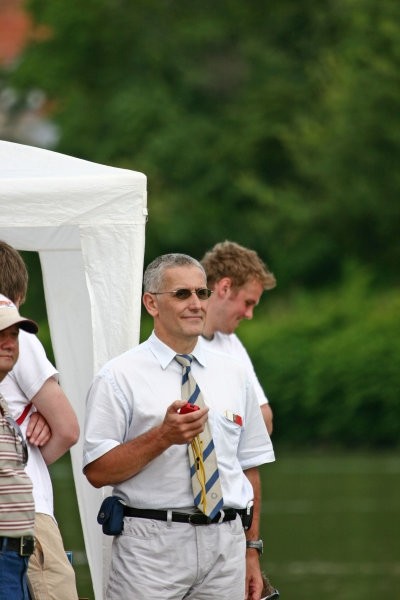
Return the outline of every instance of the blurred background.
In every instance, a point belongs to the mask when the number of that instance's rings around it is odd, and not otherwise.
[[[400,4],[389,0],[311,0],[271,2],[234,0],[191,2],[164,0],[69,0],[0,0],[0,138],[53,150],[103,164],[140,171],[148,176],[149,218],[146,233],[145,264],[161,253],[178,250],[200,258],[211,245],[226,238],[255,249],[276,275],[278,288],[264,294],[253,321],[241,324],[238,333],[248,349],[274,412],[276,463],[263,468],[263,534],[266,550],[261,563],[283,598],[301,600],[311,598],[354,600],[381,596],[400,597],[400,459],[400,305],[399,282],[400,242]],[[52,467],[57,515],[67,547],[73,550],[81,596],[92,596],[68,456]],[[23,253],[30,270],[30,289],[24,312],[41,322],[41,338],[52,357],[38,257],[33,253]],[[142,338],[151,326],[143,314]]]

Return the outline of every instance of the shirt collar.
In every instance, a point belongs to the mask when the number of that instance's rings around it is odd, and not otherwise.
[[[178,352],[175,351],[160,340],[153,331],[148,340],[151,350],[163,369],[167,368]],[[206,366],[206,351],[204,344],[200,338],[199,339],[194,349],[191,353],[199,364],[204,367]]]

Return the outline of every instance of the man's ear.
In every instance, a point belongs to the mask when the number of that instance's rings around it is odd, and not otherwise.
[[[222,298],[227,296],[229,293],[232,287],[232,283],[231,278],[227,277],[223,277],[215,284],[214,291],[218,296]]]
[[[158,306],[157,297],[149,292],[144,292],[142,300],[144,305],[148,313],[153,317],[157,316],[158,314]]]

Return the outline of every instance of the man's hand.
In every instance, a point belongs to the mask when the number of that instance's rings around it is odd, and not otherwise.
[[[258,550],[250,548],[246,550],[246,591],[245,600],[260,600],[263,587],[263,581],[259,561]]]
[[[168,408],[163,422],[161,426],[161,435],[167,439],[171,445],[176,444],[185,444],[189,443],[200,433],[204,431],[204,426],[207,420],[209,410],[207,407],[191,412],[184,414],[178,412],[182,407],[186,405],[186,401],[179,400],[172,403]]]
[[[33,412],[30,417],[29,420],[26,433],[26,437],[30,444],[34,446],[40,447],[45,445],[50,439],[52,434],[51,429],[46,420],[39,412]]]

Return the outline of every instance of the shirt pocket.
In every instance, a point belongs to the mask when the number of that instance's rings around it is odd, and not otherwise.
[[[218,462],[229,464],[237,457],[237,451],[243,426],[223,414],[216,411],[210,411],[209,416],[210,417],[214,443],[218,459]]]

